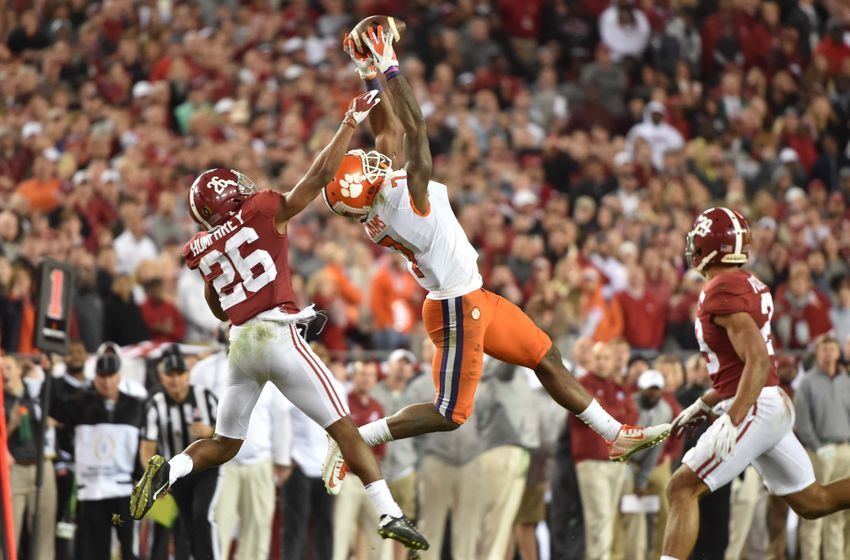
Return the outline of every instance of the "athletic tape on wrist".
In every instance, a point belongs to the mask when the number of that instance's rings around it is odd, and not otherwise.
[[[389,81],[389,80],[394,78],[400,74],[400,70],[399,70],[398,66],[391,66],[386,70],[384,71],[384,75],[387,80]]]
[[[376,75],[373,78],[365,80],[366,91],[376,90],[381,91],[383,90],[382,84],[376,73]]]

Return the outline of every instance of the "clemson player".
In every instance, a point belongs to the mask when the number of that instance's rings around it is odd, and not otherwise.
[[[152,457],[130,500],[131,516],[140,520],[162,493],[183,476],[225,463],[237,454],[246,436],[251,413],[267,381],[272,382],[286,398],[338,440],[354,472],[363,479],[368,494],[380,518],[378,533],[384,538],[392,538],[413,549],[428,549],[428,542],[403,514],[382,478],[378,464],[350,418],[345,399],[338,392],[329,371],[303,339],[295,324],[315,317],[312,306],[300,311],[295,302],[288,259],[287,223],[316,197],[343,157],[355,129],[381,100],[376,90],[355,97],[331,143],[318,156],[305,176],[285,195],[271,190],[258,191],[253,181],[238,171],[220,168],[209,170],[196,177],[188,196],[191,217],[207,231],[197,233],[184,247],[183,254],[189,268],[199,270],[205,282],[205,296],[210,309],[221,321],[231,321],[228,382],[220,401],[214,438],[199,439],[168,461],[158,454]]]
[[[372,57],[357,54],[349,38],[344,45],[369,90],[382,87],[376,70],[383,72],[404,136],[404,153],[407,163],[404,169],[392,170],[391,165],[399,133],[392,107],[386,102],[369,116],[378,151],[348,151],[334,179],[323,190],[325,201],[333,212],[362,222],[368,236],[377,244],[398,251],[407,258],[409,271],[428,292],[423,308],[423,322],[436,348],[432,373],[436,389],[435,402],[410,405],[394,415],[360,427],[366,442],[372,445],[431,432],[455,430],[470,416],[485,353],[506,362],[532,368],[548,392],[560,405],[573,412],[609,442],[610,459],[622,462],[639,450],[659,443],[669,434],[670,424],[649,428],[625,426],[610,416],[566,369],[556,345],[520,309],[502,297],[483,289],[477,262],[478,254],[466,237],[451,208],[446,186],[431,180],[431,157],[423,115],[405,78],[400,73],[392,45],[392,35],[380,26],[363,35]],[[323,476],[327,489],[336,488],[346,471],[336,443],[330,440]]]
[[[677,435],[707,418],[711,412],[720,415],[683,458],[683,463],[668,483],[669,515],[664,537],[662,560],[685,560],[692,552],[699,530],[698,499],[730,482],[752,464],[762,477],[769,492],[782,498],[803,518],[814,519],[850,507],[850,477],[822,487],[816,480],[812,464],[805,450],[793,432],[795,417],[793,403],[781,388],[776,369],[770,323],[773,312],[773,300],[768,287],[753,275],[740,269],[748,260],[750,232],[746,219],[737,212],[723,207],[707,209],[697,219],[687,237],[686,254],[689,264],[705,276],[707,282],[700,296],[695,323],[695,332],[712,381],[712,388],[674,419],[673,430]]]

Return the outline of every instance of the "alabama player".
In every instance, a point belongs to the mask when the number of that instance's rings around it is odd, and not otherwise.
[[[431,158],[424,118],[406,79],[400,73],[392,45],[392,33],[370,27],[364,41],[372,52],[370,58],[357,52],[348,38],[345,45],[368,89],[382,87],[376,70],[383,72],[392,101],[375,109],[369,119],[375,135],[377,151],[352,151],[347,154],[333,181],[323,191],[328,206],[336,213],[362,222],[368,236],[377,244],[400,252],[408,261],[409,271],[428,292],[423,308],[423,322],[436,347],[432,373],[436,389],[435,401],[408,406],[394,415],[360,427],[365,440],[371,445],[432,432],[454,430],[464,423],[470,415],[485,353],[506,362],[532,368],[548,392],[560,405],[573,412],[610,443],[610,459],[622,462],[637,451],[660,442],[669,434],[670,424],[649,428],[625,426],[610,416],[566,369],[557,347],[519,308],[507,300],[483,288],[477,264],[478,254],[466,237],[451,208],[446,186],[431,180]],[[324,471],[327,489],[337,488],[345,469],[337,447],[331,440]],[[391,168],[400,131],[404,133],[405,168],[397,170]],[[391,103],[402,125],[398,129]]]
[[[687,237],[687,257],[691,266],[703,274],[707,281],[699,300],[695,331],[712,380],[712,388],[674,420],[673,430],[676,435],[706,418],[712,412],[719,416],[688,453],[667,486],[670,508],[663,546],[662,560],[683,560],[689,557],[697,537],[699,525],[698,498],[730,482],[752,464],[761,475],[770,494],[782,497],[800,516],[808,519],[817,518],[850,507],[850,478],[824,486],[817,484],[809,457],[793,433],[794,406],[779,386],[772,343],[770,322],[774,309],[770,290],[753,275],[740,269],[748,260],[750,232],[746,219],[738,212],[725,208],[710,208],[698,217]]]
[[[348,415],[345,398],[337,391],[332,376],[301,336],[295,324],[316,316],[312,306],[300,311],[296,305],[290,275],[286,229],[288,221],[306,207],[333,176],[344,155],[355,128],[381,100],[376,90],[355,97],[331,143],[320,153],[305,176],[285,195],[271,190],[258,191],[253,181],[238,171],[219,168],[206,171],[193,182],[188,199],[192,218],[205,228],[184,246],[183,254],[189,268],[199,270],[206,284],[205,296],[211,310],[221,321],[231,320],[228,383],[221,397],[215,436],[210,439],[200,439],[167,462],[159,454],[150,459],[146,471],[131,495],[131,515],[139,520],[167,488],[185,475],[223,464],[235,456],[243,443],[253,408],[267,380],[273,383],[289,400],[337,440],[350,467],[362,480],[380,518],[379,532],[383,538],[393,538],[414,549],[426,549],[429,544],[402,513],[382,478],[377,462]]]

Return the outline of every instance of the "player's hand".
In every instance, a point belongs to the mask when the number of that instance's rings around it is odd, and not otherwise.
[[[195,439],[200,439],[207,438],[211,437],[214,433],[214,428],[208,425],[201,422],[193,422],[189,427],[190,435]]]
[[[721,461],[731,455],[735,448],[737,442],[738,432],[736,427],[727,413],[717,419],[709,428],[704,435],[708,438],[709,449],[712,455]]]
[[[293,467],[291,465],[287,466],[275,464],[273,467],[273,479],[276,486],[280,486],[286,482],[290,477],[293,471]]]
[[[674,420],[672,424],[672,435],[675,437],[681,437],[685,431],[696,426],[707,419],[712,409],[700,398],[682,411]]]
[[[354,128],[365,120],[369,113],[382,99],[378,96],[379,90],[371,90],[354,98],[351,103],[348,110],[345,114],[344,122]]]
[[[349,55],[352,60],[360,78],[365,81],[366,80],[374,79],[377,75],[377,70],[371,55],[364,55],[355,50],[353,41],[349,35],[346,35],[343,41],[343,50]]]
[[[371,52],[376,66],[382,72],[386,72],[389,68],[398,66],[398,61],[393,46],[393,33],[390,31],[385,32],[382,25],[378,25],[377,30],[371,26],[368,31],[363,33],[363,40]]]

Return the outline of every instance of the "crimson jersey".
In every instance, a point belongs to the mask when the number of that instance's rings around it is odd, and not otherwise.
[[[769,288],[754,276],[746,272],[738,270],[733,272],[723,273],[709,281],[700,295],[695,323],[695,330],[700,349],[706,361],[713,387],[723,399],[735,396],[744,367],[744,363],[736,352],[725,330],[713,322],[714,316],[745,312],[751,316],[759,329],[771,360],[770,372],[764,386],[774,386],[780,384],[776,369],[770,322],[774,311],[773,301]]]
[[[200,232],[184,245],[183,256],[190,269],[199,269],[206,283],[211,285],[218,296],[222,308],[234,325],[240,325],[263,311],[279,307],[289,313],[299,312],[292,287],[288,259],[288,240],[286,235],[278,232],[275,222],[275,215],[282,195],[272,190],[263,190],[246,200],[240,210],[234,213],[227,221],[207,232]]]

